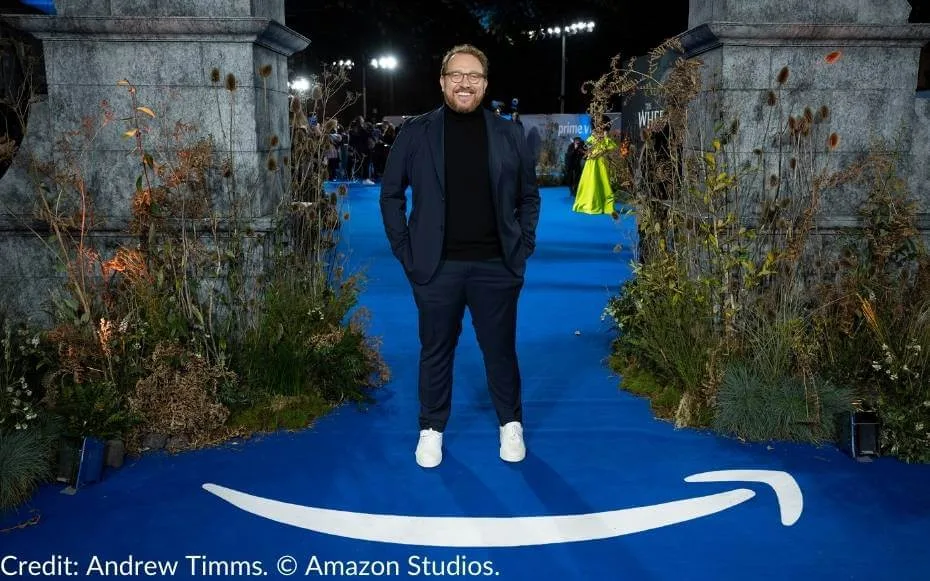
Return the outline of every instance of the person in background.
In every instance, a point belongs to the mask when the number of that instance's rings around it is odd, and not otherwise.
[[[349,129],[349,146],[354,155],[354,159],[352,162],[353,170],[358,170],[357,174],[353,174],[352,179],[359,179],[366,184],[374,184],[371,180],[370,158],[371,150],[371,134],[363,117],[360,116],[351,122]]]
[[[506,462],[522,462],[526,453],[523,431],[521,378],[516,353],[517,304],[523,285],[527,260],[535,250],[540,201],[533,158],[520,125],[505,120],[481,106],[488,84],[488,60],[484,53],[470,44],[453,47],[443,58],[439,82],[445,103],[440,109],[406,121],[392,146],[381,183],[380,204],[385,231],[392,250],[410,281],[418,313],[420,350],[419,365],[419,438],[414,457],[421,467],[432,468],[441,463],[443,435],[450,415],[454,357],[466,306],[469,310],[483,357],[489,390],[499,425],[499,457]],[[406,190],[412,188],[412,208],[408,221]]]
[[[373,179],[378,182],[383,174],[390,148],[393,143],[395,136],[395,130],[392,124],[386,121],[378,124],[379,130],[376,134],[376,142],[372,152]]]
[[[575,196],[577,192],[579,182],[585,161],[586,151],[586,146],[583,140],[578,136],[574,136],[571,141],[567,149],[564,157],[565,177],[565,182],[569,189],[570,196]]]
[[[610,120],[604,115],[587,140],[587,154],[575,197],[573,211],[588,214],[614,214],[614,194],[611,186],[606,156],[611,151],[617,149],[617,143],[608,135]]]
[[[340,137],[338,150],[340,171],[340,178],[347,181],[351,180],[351,165],[352,161],[350,152],[348,131],[341,123],[336,131]]]
[[[338,173],[340,162],[340,156],[339,152],[342,142],[342,137],[338,130],[338,124],[335,119],[331,119],[327,122],[326,133],[328,138],[324,144],[324,154],[327,162],[328,176],[328,180],[332,181],[338,179]]]

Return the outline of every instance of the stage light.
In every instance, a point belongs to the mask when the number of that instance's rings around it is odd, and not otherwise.
[[[377,68],[389,70],[395,70],[398,66],[398,61],[396,57],[389,55],[371,59],[371,65],[373,68]]]
[[[540,38],[545,38],[548,36],[557,36],[561,38],[562,44],[561,81],[560,104],[560,112],[565,113],[565,79],[566,55],[566,40],[568,35],[593,32],[595,25],[595,21],[577,21],[575,23],[541,29],[537,32],[529,31],[525,34],[531,39]]]
[[[382,56],[371,58],[369,62],[371,68],[393,72],[399,67],[399,61],[394,55],[382,55]],[[367,67],[361,67],[362,75],[362,87],[363,117],[367,118],[368,111],[367,98],[367,78],[366,71]],[[389,99],[391,108],[394,109],[394,81],[392,75],[390,79],[390,95]]]
[[[289,87],[293,90],[299,93],[303,93],[309,91],[310,87],[310,82],[307,78],[300,77],[289,83]]]

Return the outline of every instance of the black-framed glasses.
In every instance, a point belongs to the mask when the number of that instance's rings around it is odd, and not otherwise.
[[[456,71],[454,72],[446,72],[444,75],[455,83],[461,83],[466,77],[470,83],[477,83],[485,78],[484,74],[475,72],[465,73]]]

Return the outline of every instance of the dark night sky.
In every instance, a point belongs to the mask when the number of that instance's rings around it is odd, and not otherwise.
[[[491,60],[487,105],[492,98],[508,102],[514,97],[519,98],[522,113],[550,113],[559,111],[561,42],[558,38],[530,41],[521,36],[521,31],[584,20],[596,22],[595,32],[567,38],[566,93],[566,112],[584,111],[588,103],[580,88],[584,81],[596,79],[608,69],[611,57],[619,53],[625,58],[640,55],[667,38],[687,30],[688,0],[666,0],[646,4],[650,9],[632,9],[635,3],[616,0],[579,0],[555,2],[547,0],[287,0],[287,25],[312,40],[310,48],[293,61],[296,74],[318,71],[319,63],[349,58],[357,63],[352,78],[358,89],[361,85],[360,65],[364,54],[394,53],[402,64],[394,74],[394,110],[389,110],[389,78],[386,73],[369,69],[367,80],[369,110],[376,106],[383,114],[415,114],[431,109],[441,102],[438,82],[441,57],[454,43],[471,42],[486,52]],[[486,15],[483,28],[480,16]]]
[[[580,89],[583,82],[595,79],[606,71],[613,56],[633,57],[643,54],[665,39],[686,30],[689,0],[656,0],[641,2],[617,0],[286,0],[286,24],[311,40],[311,47],[291,60],[295,74],[318,72],[320,63],[351,57],[357,64],[352,76],[355,90],[362,88],[359,68],[365,55],[392,53],[398,57],[402,66],[390,76],[378,70],[368,72],[369,109],[377,107],[382,114],[412,114],[429,110],[441,102],[438,83],[440,61],[445,51],[456,43],[471,42],[487,52],[491,65],[487,104],[492,98],[507,102],[518,96],[522,113],[550,113],[559,111],[561,42],[556,38],[530,42],[520,32],[565,22],[595,20],[595,33],[569,37],[567,47],[566,86],[566,112],[582,112],[588,104]],[[39,12],[28,5],[52,0],[0,0],[0,12]],[[930,0],[911,0],[911,22],[930,22]],[[389,111],[389,79],[393,77],[395,107]],[[925,58],[930,59],[930,49],[924,48]],[[361,113],[360,102],[353,113]]]

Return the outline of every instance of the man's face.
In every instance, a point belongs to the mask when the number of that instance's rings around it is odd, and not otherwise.
[[[444,74],[440,79],[440,83],[446,104],[455,111],[461,113],[470,113],[480,106],[487,86],[487,82],[481,62],[475,57],[469,54],[460,53],[453,56],[448,63]],[[461,76],[457,83],[453,74]]]

